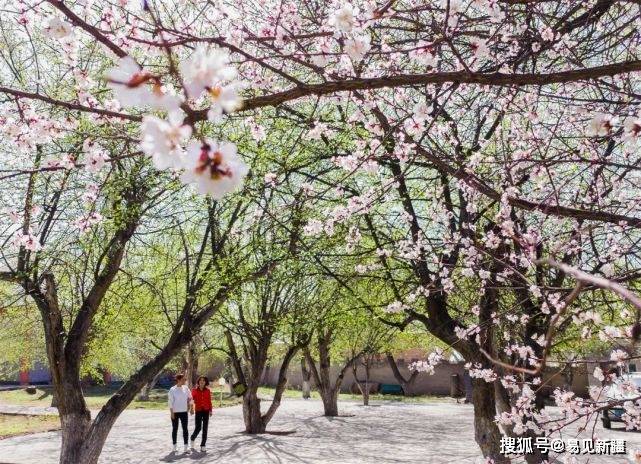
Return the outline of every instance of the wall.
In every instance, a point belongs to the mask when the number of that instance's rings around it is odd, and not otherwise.
[[[593,372],[584,364],[578,364],[572,368],[572,380],[570,388],[577,396],[587,397],[589,394],[589,386],[593,384],[590,379],[591,375],[588,375],[588,372]],[[563,374],[563,370],[555,366],[550,366],[544,370],[543,381],[546,389],[550,392],[556,388],[567,389],[568,385],[567,378]]]
[[[434,376],[423,373],[419,374],[414,383],[415,393],[423,395],[450,395],[450,376],[458,373],[462,380],[464,369],[462,364],[452,364],[445,362],[436,366]],[[378,383],[398,384],[385,358],[381,356],[374,364],[370,370],[370,381]],[[301,390],[302,382],[302,374],[299,362],[293,362],[288,371],[288,387]],[[278,373],[278,366],[269,366],[263,376],[263,384],[271,386],[276,386]],[[355,381],[351,367],[346,373],[342,385],[341,391],[350,392]],[[405,378],[409,378],[410,374],[407,368],[407,362],[397,359],[399,370]],[[361,365],[358,370],[359,380],[364,381],[364,369]],[[338,374],[338,367],[333,366],[331,370],[334,379]]]
[[[459,374],[462,383],[464,368],[464,363],[450,363],[446,361],[436,366],[434,374],[420,373],[414,382],[414,393],[421,395],[450,395],[450,383],[452,374]],[[577,396],[588,397],[589,385],[595,385],[595,379],[590,375],[595,367],[582,364],[573,368],[573,375],[571,389]],[[559,367],[549,367],[544,371],[542,388],[547,395],[551,395],[555,388],[567,388],[566,378]],[[370,370],[370,382],[398,384],[385,358],[382,355]],[[295,358],[288,371],[288,388],[301,389],[302,383],[302,375],[299,361]],[[276,386],[279,366],[273,365],[267,367],[263,375],[263,385]],[[346,372],[341,391],[350,392],[355,381],[351,368]],[[411,360],[396,359],[401,373],[405,378],[409,378],[410,374],[406,366]],[[217,378],[220,372],[220,367],[213,367],[209,373],[210,378]],[[364,381],[364,369],[359,366],[358,375],[360,380]],[[337,375],[338,368],[334,365],[331,370],[334,379]]]

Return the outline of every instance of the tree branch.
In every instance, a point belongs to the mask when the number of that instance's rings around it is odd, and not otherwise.
[[[371,90],[387,88],[421,86],[432,84],[441,84],[450,82],[465,84],[475,84],[491,86],[521,86],[536,85],[540,86],[557,83],[566,83],[582,81],[629,73],[641,70],[641,60],[633,60],[589,68],[543,74],[539,73],[526,74],[486,73],[478,73],[462,71],[429,73],[425,74],[408,74],[371,78],[349,79],[324,83],[303,85],[280,92],[245,100],[240,111],[244,111],[273,106],[277,106],[282,103],[308,96],[321,96],[346,91]],[[208,109],[193,112],[193,121],[201,121],[207,118]]]
[[[63,13],[68,18],[71,23],[87,32],[96,39],[96,40],[104,45],[120,58],[127,56],[127,54],[123,49],[119,47],[110,40],[97,28],[88,24],[65,5],[62,0],[47,0],[51,5]]]

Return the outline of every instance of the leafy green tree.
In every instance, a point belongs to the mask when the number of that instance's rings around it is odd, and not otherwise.
[[[298,351],[309,343],[308,327],[313,321],[313,313],[315,294],[315,283],[297,271],[290,270],[277,271],[266,277],[243,286],[218,317],[226,330],[226,338],[228,351],[236,377],[243,389],[243,414],[246,433],[264,433],[279,406],[287,383],[286,375],[291,362]],[[281,361],[273,399],[267,411],[262,411],[258,391],[271,353]]]

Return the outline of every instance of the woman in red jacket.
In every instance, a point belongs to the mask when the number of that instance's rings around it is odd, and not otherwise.
[[[200,376],[197,381],[196,386],[192,391],[193,402],[195,411],[195,420],[196,426],[191,438],[191,446],[194,450],[195,440],[202,429],[201,446],[200,452],[205,452],[206,450],[205,446],[206,444],[209,418],[213,413],[211,397],[211,391],[206,387],[210,384],[208,378],[204,376]]]

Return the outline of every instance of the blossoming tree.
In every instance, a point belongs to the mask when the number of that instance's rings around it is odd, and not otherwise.
[[[307,202],[317,209],[305,222],[309,242],[320,236],[339,237],[359,276],[385,282],[388,299],[379,316],[400,327],[415,320],[466,357],[475,380],[476,439],[488,460],[505,461],[498,451],[499,425],[508,433],[545,434],[553,429],[534,392],[556,336],[570,325],[587,337],[615,338],[632,334],[636,313],[617,306],[616,317],[598,319],[608,302],[598,286],[556,264],[625,284],[636,277],[639,218],[638,162],[641,116],[639,112],[639,0],[554,1],[550,0],[446,0],[428,3],[405,0],[337,2],[278,1],[257,3],[160,0],[22,0],[3,2],[0,82],[2,147],[3,256],[2,279],[21,285],[41,309],[56,387],[73,392],[61,407],[64,440],[61,462],[95,462],[110,426],[135,389],[167,359],[162,358],[105,407],[105,413],[91,426],[78,384],[79,358],[92,318],[120,269],[128,245],[150,212],[181,207],[195,197],[169,194],[183,184],[216,202],[236,193],[251,175],[277,197],[253,192],[252,206],[266,210],[269,197],[282,207]],[[55,269],[61,263],[55,254],[80,242],[78,232],[91,232],[91,245],[77,247],[91,279],[71,327],[64,327]],[[569,415],[592,415],[600,409],[598,391],[594,391],[590,403],[559,391],[557,401]],[[269,140],[276,156],[266,164],[255,163],[257,147]],[[296,234],[301,214],[275,222]],[[626,416],[633,426],[639,415],[635,405]],[[182,345],[193,335],[191,329],[178,335]],[[88,431],[100,429],[95,439],[81,441]],[[615,351],[614,360],[623,363],[626,356]],[[316,256],[326,272],[333,266]],[[214,262],[222,247],[210,250]],[[588,302],[601,303],[591,311]]]

